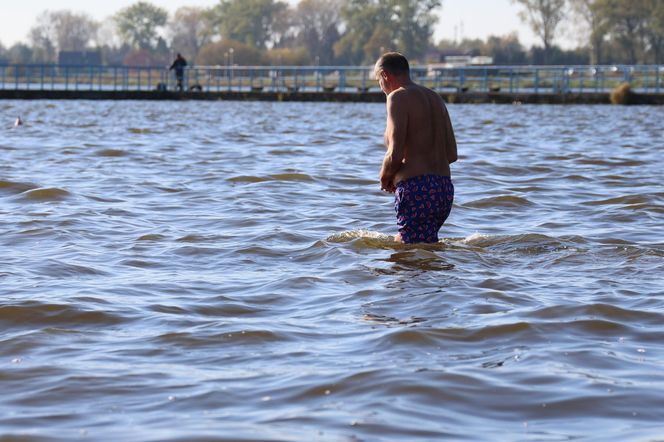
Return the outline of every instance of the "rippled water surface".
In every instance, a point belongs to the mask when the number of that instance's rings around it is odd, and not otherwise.
[[[380,104],[74,102],[1,101],[0,134],[0,440],[279,441],[594,440],[664,440],[664,171],[662,110],[654,107],[512,106],[450,105],[461,156],[453,169],[457,193],[454,209],[436,246],[399,246],[390,240],[396,229],[391,196],[380,192],[376,174],[383,154],[384,106]],[[11,125],[19,113],[27,124],[14,130]]]

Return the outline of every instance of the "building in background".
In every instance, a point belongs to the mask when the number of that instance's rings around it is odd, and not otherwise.
[[[98,66],[102,64],[102,58],[101,51],[60,51],[58,57],[58,64],[61,66]]]

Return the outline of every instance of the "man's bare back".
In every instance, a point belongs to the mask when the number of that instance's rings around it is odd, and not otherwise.
[[[402,163],[394,176],[393,182],[394,186],[401,181],[412,177],[431,174],[432,175],[451,176],[449,164],[457,160],[457,154],[456,143],[448,112],[441,97],[430,89],[412,83],[394,91],[388,97],[388,116],[385,137],[389,147],[389,137],[396,132],[405,131],[404,148]],[[395,128],[400,124],[405,128]]]
[[[438,241],[438,231],[448,217],[451,210],[454,196],[454,188],[450,176],[450,164],[457,160],[457,146],[448,111],[441,97],[432,90],[416,84],[410,78],[410,70],[407,60],[400,53],[386,53],[376,63],[374,74],[382,90],[387,96],[387,123],[384,137],[387,150],[384,157],[380,173],[381,189],[395,194],[395,204],[399,234],[394,239],[408,243]]]

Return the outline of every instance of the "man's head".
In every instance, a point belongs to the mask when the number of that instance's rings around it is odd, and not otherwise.
[[[407,59],[401,54],[397,52],[389,52],[382,55],[375,64],[374,73],[376,79],[385,93],[389,93],[406,83],[410,81],[410,68]]]

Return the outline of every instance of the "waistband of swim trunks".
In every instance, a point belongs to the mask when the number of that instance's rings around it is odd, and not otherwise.
[[[396,185],[396,187],[399,187],[421,183],[428,179],[440,179],[443,181],[451,181],[451,177],[444,175],[427,174],[425,175],[421,175],[412,177],[399,181]]]

